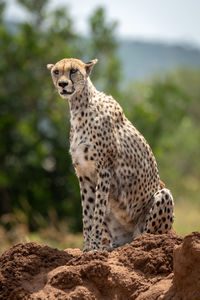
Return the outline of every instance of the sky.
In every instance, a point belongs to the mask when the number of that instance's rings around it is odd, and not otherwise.
[[[50,7],[68,6],[70,14],[73,18],[78,32],[88,34],[87,19],[98,6],[105,7],[108,20],[117,20],[118,24],[117,33],[120,37],[146,40],[152,40],[165,41],[169,43],[182,43],[182,42],[195,45],[200,47],[200,0],[77,0],[73,1],[65,0],[50,0]],[[8,6],[6,14],[8,19],[15,19],[26,18],[25,13],[16,5],[15,0],[7,0]]]

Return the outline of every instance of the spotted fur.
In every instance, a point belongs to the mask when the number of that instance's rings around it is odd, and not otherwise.
[[[131,241],[136,236],[144,232],[159,234],[166,233],[171,229],[174,217],[173,212],[174,205],[172,195],[160,180],[155,158],[148,144],[144,138],[125,116],[121,107],[112,97],[96,90],[89,78],[90,73],[97,59],[86,63],[76,59],[64,59],[53,65],[47,65],[51,72],[54,84],[62,98],[68,98],[69,102],[71,118],[70,149],[73,164],[79,180],[82,200],[84,243],[84,251],[104,249],[112,249]]]

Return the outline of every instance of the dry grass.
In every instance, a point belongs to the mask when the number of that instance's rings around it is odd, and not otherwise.
[[[6,230],[4,226],[0,226],[0,254],[15,244],[19,243],[28,242],[32,242],[32,241],[45,244],[51,247],[60,249],[73,248],[78,248],[83,249],[83,238],[82,233],[73,234],[67,231],[67,224],[66,226],[62,222],[56,227],[51,225],[47,228],[41,229],[36,232],[29,232],[27,225],[18,223],[12,229]]]

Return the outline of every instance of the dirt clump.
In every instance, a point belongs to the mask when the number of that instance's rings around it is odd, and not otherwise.
[[[190,299],[195,300],[200,300],[200,232],[194,232],[184,238],[182,245],[175,248],[174,255],[174,284],[176,288],[177,293],[182,300]]]
[[[131,244],[127,244],[111,252],[104,251],[83,253],[80,249],[67,249],[63,251],[51,248],[47,246],[33,242],[16,245],[4,253],[0,258],[0,299],[7,300],[44,300],[49,299],[68,300],[124,300],[132,299],[143,300],[152,300],[156,299],[175,300],[200,300],[200,233],[195,232],[183,238],[172,232],[168,234],[157,235],[144,234],[137,237]]]

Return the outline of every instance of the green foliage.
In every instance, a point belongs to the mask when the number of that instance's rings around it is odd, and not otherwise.
[[[138,128],[150,141],[152,149],[155,151],[159,148],[160,140],[163,135],[163,133],[171,135],[173,134],[175,126],[180,122],[185,115],[189,104],[189,98],[186,93],[183,92],[181,88],[176,85],[169,75],[164,81],[157,79],[154,80],[150,83],[136,85],[131,87],[126,94],[126,99],[132,99],[133,107],[131,112],[129,112],[129,118],[136,124]]]
[[[172,191],[176,203],[184,201],[196,203],[200,207],[199,195],[200,191],[199,183],[200,177],[200,166],[199,162],[200,152],[199,148],[200,134],[199,120],[200,112],[200,106],[199,102],[200,92],[199,86],[200,82],[200,71],[181,69],[170,74],[163,79],[154,79],[146,83],[139,83],[130,85],[121,101],[121,103],[125,110],[127,116],[143,134],[150,144],[158,162],[159,170],[161,178]]]
[[[121,77],[120,64],[119,59],[116,54],[118,46],[114,34],[116,29],[117,23],[115,22],[107,22],[106,19],[105,12],[103,8],[97,8],[94,12],[89,21],[90,23],[90,36],[91,42],[90,46],[88,50],[94,57],[99,59],[99,63],[95,67],[95,73],[93,78],[96,83],[98,88],[103,90],[104,89],[115,97],[119,96],[119,85]]]
[[[78,39],[69,25],[71,21],[66,13],[58,11],[52,12],[49,17],[49,25],[42,26],[48,19],[42,19],[41,6],[47,3],[41,0],[39,6],[35,5],[35,1],[20,1],[25,3],[30,12],[34,11],[34,15],[40,15],[40,28],[28,23],[21,24],[16,35],[11,34],[4,26],[0,33],[1,48],[4,59],[0,65],[0,75],[2,79],[0,85],[1,92],[0,96],[1,116],[0,127],[1,131],[0,142],[2,146],[0,152],[1,169],[0,178],[2,201],[1,212],[8,212],[17,207],[25,209],[28,216],[29,226],[34,229],[38,227],[37,220],[38,212],[45,216],[52,207],[56,209],[61,217],[68,216],[72,219],[74,215],[81,214],[78,186],[67,150],[66,142],[69,130],[64,111],[67,111],[67,104],[59,102],[56,94],[53,90],[49,75],[46,69],[46,64],[53,62],[65,56],[78,56],[81,51],[74,46]],[[71,222],[72,227],[81,228],[80,217]],[[73,201],[74,205],[72,209],[68,204],[69,201]],[[67,41],[72,46],[66,47]]]
[[[0,28],[0,46],[2,59],[0,63],[0,74],[1,78],[0,87],[0,112],[1,116],[0,127],[1,132],[0,139],[1,146],[0,151],[0,189],[1,205],[0,210],[1,214],[13,212],[18,214],[20,210],[25,212],[29,229],[34,230],[44,224],[41,220],[45,218],[50,218],[51,211],[56,211],[60,219],[65,218],[71,230],[81,230],[82,225],[80,200],[78,182],[73,169],[68,151],[69,147],[69,119],[68,104],[59,98],[54,90],[50,75],[46,67],[46,63],[54,63],[64,57],[76,57],[83,58],[86,51],[86,43],[82,43],[83,39],[75,33],[72,21],[66,9],[62,8],[52,11],[47,10],[48,0],[17,0],[26,9],[29,15],[29,21],[18,24],[17,32],[11,33],[2,21]],[[100,59],[109,61],[108,54],[112,57],[116,47],[112,33],[111,27],[104,44],[107,49]],[[96,49],[91,39],[87,44],[91,51],[92,59]],[[105,18],[98,20],[98,27],[106,29]],[[115,71],[110,68],[108,76],[113,80]],[[97,13],[92,17],[91,27],[94,25]],[[101,36],[95,41],[100,43]],[[96,79],[102,76],[101,71]],[[109,39],[113,40],[111,45]]]

